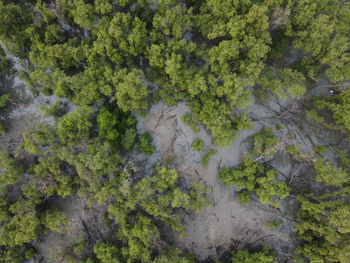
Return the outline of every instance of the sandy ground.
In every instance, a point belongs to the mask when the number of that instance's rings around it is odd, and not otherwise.
[[[0,76],[0,86],[1,94],[6,93],[10,93],[11,95],[8,104],[1,110],[0,119],[5,129],[6,133],[0,137],[0,150],[6,150],[13,154],[17,147],[22,141],[22,134],[28,125],[33,125],[39,121],[50,125],[54,125],[54,119],[50,117],[43,118],[43,113],[39,108],[40,105],[47,107],[52,105],[59,100],[62,100],[67,106],[66,110],[69,112],[73,111],[76,107],[64,98],[61,99],[54,95],[48,96],[41,94],[34,96],[26,84],[25,81],[19,78],[19,72],[24,69],[19,59],[10,55],[6,56],[12,61],[14,73],[10,76]]]
[[[184,175],[191,180],[204,182],[210,190],[209,198],[214,204],[201,212],[183,216],[183,221],[187,235],[182,239],[174,239],[174,243],[180,247],[192,251],[198,259],[204,260],[210,257],[216,260],[220,257],[223,251],[231,247],[242,248],[249,244],[255,247],[264,244],[268,244],[277,251],[280,259],[285,261],[291,256],[295,243],[292,232],[293,220],[284,214],[267,206],[262,205],[254,200],[247,207],[236,201],[236,188],[224,186],[217,177],[219,168],[225,166],[235,166],[242,161],[248,149],[244,141],[247,137],[259,131],[263,126],[259,123],[254,121],[254,129],[240,132],[240,136],[229,148],[215,147],[211,144],[211,137],[202,125],[198,134],[193,133],[191,129],[181,121],[181,116],[190,110],[183,102],[173,107],[168,107],[161,102],[151,108],[149,115],[144,118],[138,120],[138,132],[148,131],[152,134],[156,151],[146,163],[150,167],[164,155],[173,156],[174,160],[174,166]],[[215,149],[218,153],[210,160],[207,169],[201,165],[201,156],[210,149]],[[197,137],[205,141],[205,148],[200,152],[194,151],[191,147],[192,143]],[[264,224],[277,219],[282,220],[282,226],[277,230],[268,229]],[[261,116],[270,114],[266,109],[255,106],[254,111],[258,112]]]

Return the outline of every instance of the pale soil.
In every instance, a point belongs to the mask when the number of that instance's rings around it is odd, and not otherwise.
[[[254,123],[254,129],[246,131],[240,131],[240,136],[231,146],[226,148],[212,146],[210,136],[204,128],[200,126],[200,132],[196,134],[180,120],[183,113],[190,111],[183,102],[174,107],[167,107],[162,103],[153,106],[149,114],[146,118],[138,120],[138,128],[140,132],[148,131],[152,134],[156,151],[149,160],[148,164],[156,162],[164,155],[174,156],[174,166],[191,181],[202,181],[210,190],[209,198],[214,204],[200,212],[182,216],[183,223],[186,231],[186,237],[182,239],[174,239],[174,243],[180,247],[192,251],[198,259],[204,260],[210,257],[216,260],[220,257],[223,251],[231,247],[242,248],[249,244],[255,247],[264,244],[268,244],[278,252],[279,258],[285,260],[291,256],[295,243],[292,231],[294,222],[280,212],[269,207],[261,205],[258,201],[253,201],[247,206],[241,204],[237,201],[235,187],[225,187],[217,177],[219,168],[225,166],[234,166],[240,163],[245,156],[247,149],[244,139],[260,130],[262,125],[257,122]],[[207,169],[201,165],[201,156],[210,149],[214,149],[219,152],[210,160]],[[191,148],[192,143],[197,136],[206,142],[202,152],[197,152]],[[268,222],[279,218],[283,223],[279,231],[270,229],[264,225]],[[256,111],[261,115],[270,113],[258,106]]]

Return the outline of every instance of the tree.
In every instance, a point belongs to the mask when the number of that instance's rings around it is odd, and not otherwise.
[[[278,171],[269,167],[264,167],[263,165],[252,159],[251,155],[248,155],[245,159],[243,163],[236,168],[224,168],[220,171],[219,176],[220,180],[226,185],[236,185],[240,191],[238,199],[244,203],[249,203],[250,192],[252,192],[258,196],[261,203],[266,204],[272,204],[276,207],[278,207],[280,202],[275,200],[275,197],[284,198],[289,195],[289,188],[285,182],[280,181],[277,179]]]
[[[217,154],[217,151],[215,150],[211,150],[207,152],[202,158],[202,165],[205,167],[207,167],[209,161],[211,157],[212,157]]]
[[[198,133],[199,131],[199,127],[193,122],[189,113],[187,113],[182,115],[182,120],[185,124],[189,125],[192,131]]]
[[[254,253],[249,253],[249,251],[247,250],[242,250],[236,251],[232,253],[232,263],[237,263],[241,262],[248,263],[271,263],[275,262],[274,255],[269,248],[270,247],[264,246],[262,250],[262,251]]]
[[[64,198],[65,197],[73,194],[73,181],[70,175],[65,174],[60,167],[64,167],[65,164],[57,158],[50,157],[48,158],[40,158],[38,164],[33,167],[34,177],[40,182],[42,191],[47,195],[47,197],[51,196],[56,194]]]
[[[118,132],[117,127],[119,114],[117,109],[115,109],[111,111],[106,107],[102,107],[99,112],[99,113],[97,117],[97,125],[98,123],[100,137],[103,137],[107,139],[105,140],[113,141],[117,140],[120,135]]]
[[[349,252],[347,248],[349,245],[349,238],[348,236],[350,223],[349,220],[349,203],[343,200],[326,201],[328,198],[321,197],[317,198],[299,197],[299,201],[301,202],[301,207],[298,213],[298,223],[295,229],[298,235],[298,238],[304,242],[298,249],[298,252],[314,261],[327,262],[339,262],[343,263],[347,262],[349,256]]]
[[[0,244],[9,246],[10,247],[14,247],[19,245],[23,245],[24,243],[28,243],[36,239],[38,234],[40,223],[38,216],[33,206],[31,205],[28,206],[23,199],[19,199],[16,203],[10,206],[10,211],[15,214],[9,221],[4,224],[0,232]]]
[[[24,53],[23,48],[27,41],[25,30],[28,25],[32,23],[32,18],[26,7],[22,4],[18,4],[6,1],[0,1],[0,12],[2,15],[0,19],[0,35],[3,42],[7,49],[17,56],[23,57]]]
[[[144,84],[142,70],[133,69],[129,73],[127,69],[121,69],[123,70],[116,71],[113,77],[113,82],[115,86],[115,94],[119,108],[126,112],[134,109],[138,113],[143,113],[148,108],[148,104],[146,99],[148,96],[148,92],[147,88]]]
[[[144,132],[139,138],[136,144],[139,150],[145,154],[147,156],[151,155],[154,151],[155,150],[155,146],[151,145],[152,141],[152,138],[149,132]]]
[[[196,138],[194,142],[192,144],[192,148],[196,150],[197,151],[201,151],[204,146],[204,141],[198,138]]]
[[[315,164],[315,168],[317,173],[316,180],[324,184],[329,190],[320,194],[310,193],[306,195],[302,195],[298,196],[301,206],[298,212],[297,223],[295,230],[302,243],[297,249],[298,253],[308,258],[312,261],[329,262],[339,262],[343,263],[347,262],[350,254],[348,248],[350,241],[349,237],[350,229],[349,211],[350,205],[348,200],[349,194],[348,182],[350,177],[348,169],[341,165],[337,168],[324,158],[317,158]]]
[[[94,23],[95,22],[94,9],[93,5],[87,3],[83,0],[74,0],[73,3],[74,8],[71,11],[71,13],[75,23],[86,29],[90,29]]]
[[[60,233],[62,232],[61,227],[67,224],[67,222],[66,215],[62,212],[56,207],[51,207],[51,208],[45,211],[41,218],[41,223],[46,226],[46,227],[52,231]]]
[[[287,68],[288,69],[279,69],[275,70],[271,69],[266,69],[259,80],[257,81],[263,90],[272,92],[277,95],[281,98],[287,100],[287,95],[293,98],[300,98],[306,92],[306,88],[304,84],[305,78],[303,74],[295,70]],[[261,94],[263,92],[259,89],[257,92]],[[263,96],[267,95],[262,94]]]
[[[57,131],[56,132],[62,143],[73,143],[81,140],[85,138],[88,138],[92,124],[90,121],[90,117],[92,112],[92,109],[88,107],[79,108],[73,112],[65,115],[58,123]]]
[[[169,247],[166,249],[159,255],[154,259],[153,263],[194,263],[194,257],[190,254],[182,255],[182,254],[181,250],[172,248],[173,247]]]
[[[15,184],[22,176],[24,172],[24,168],[20,161],[9,156],[6,152],[0,151],[0,183],[3,187],[9,184]]]
[[[276,154],[277,150],[275,146],[276,146],[278,142],[277,138],[273,133],[272,128],[266,128],[268,129],[264,129],[258,133],[254,134],[253,138],[254,140],[252,151],[252,155],[253,154],[258,157],[262,156],[267,157],[273,156]]]
[[[293,38],[294,47],[302,49],[306,53],[311,52],[313,56],[308,58],[310,62],[306,69],[309,77],[315,79],[322,69],[327,66],[326,72],[329,78],[333,82],[343,82],[350,77],[350,70],[349,55],[347,51],[349,43],[349,33],[346,28],[345,24],[349,21],[349,3],[332,0],[325,2],[320,0],[314,1],[306,0],[308,1],[293,1],[292,7],[293,11],[290,19],[286,27],[286,35]]]
[[[123,262],[119,260],[120,250],[118,249],[114,246],[110,244],[106,243],[101,240],[100,240],[95,244],[94,249],[94,254],[95,252],[97,258],[102,262],[100,263],[118,263]]]
[[[10,94],[2,94],[0,97],[0,109],[6,106],[8,100],[10,96]],[[5,131],[1,123],[0,124],[0,135],[5,133]]]
[[[116,13],[111,21],[109,28],[109,35],[113,37],[114,40],[122,51],[130,54],[136,56],[142,53],[146,45],[147,41],[146,24],[137,17],[133,17],[129,14],[119,12]]]
[[[191,16],[186,13],[192,12],[186,10],[185,6],[176,5],[175,7],[169,9],[167,8],[159,12],[157,12],[153,19],[153,27],[156,29],[161,31],[164,35],[168,36],[172,36],[178,39],[182,38],[184,32],[191,29]]]
[[[350,100],[350,88],[339,94],[329,99],[324,99],[320,98],[315,100],[315,102],[313,106],[315,109],[315,111],[310,113],[315,115],[314,118],[319,119],[323,121],[325,119],[320,119],[319,115],[317,114],[316,109],[320,110],[328,109],[332,113],[335,124],[338,125],[348,136],[350,133],[350,117],[349,119],[350,108],[349,104]],[[338,128],[330,123],[329,127]]]
[[[102,15],[110,14],[113,9],[113,4],[111,0],[96,0],[98,1],[94,1],[95,8],[95,12],[100,13]]]
[[[100,108],[99,113],[97,117],[97,125],[98,123],[100,137],[105,139],[113,144],[117,149],[121,146],[130,151],[134,145],[136,138],[136,133],[135,128],[136,120],[132,117],[117,108],[113,108],[109,106],[104,106]]]

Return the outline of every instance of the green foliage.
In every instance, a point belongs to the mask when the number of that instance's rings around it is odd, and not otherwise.
[[[56,117],[62,117],[66,112],[65,106],[66,107],[65,103],[60,100],[56,102],[51,106],[47,108],[46,108],[41,105],[40,110],[44,111],[43,112],[43,117],[47,117],[51,116]]]
[[[33,206],[29,204],[25,201],[23,199],[19,199],[16,203],[10,206],[10,211],[15,214],[9,221],[4,224],[0,232],[0,242],[2,245],[6,245],[10,247],[13,247],[28,243],[36,239],[38,234],[40,224],[40,220],[38,219],[37,214]]]
[[[209,161],[213,156],[217,154],[217,151],[215,150],[211,150],[209,151],[204,155],[202,157],[202,165],[205,167],[207,167]]]
[[[281,221],[276,219],[277,220],[270,221],[265,224],[265,226],[267,226],[269,228],[277,230],[281,225]]]
[[[25,250],[24,246],[14,246],[16,247],[3,246],[1,250],[0,251],[0,258],[2,262],[10,263],[14,262],[16,263],[20,263],[24,261],[25,255]]]
[[[289,195],[289,188],[285,182],[282,182],[277,179],[278,171],[264,166],[256,161],[255,162],[249,154],[243,163],[236,168],[223,168],[220,172],[219,177],[222,182],[226,185],[236,185],[239,190],[244,190],[239,193],[238,199],[244,203],[249,203],[248,197],[250,196],[249,192],[252,192],[258,196],[261,203],[266,204],[270,203],[277,207],[279,206],[279,201],[276,201],[276,196],[280,199],[284,198]]]
[[[10,74],[11,72],[11,64],[9,59],[8,58],[7,59],[4,51],[0,46],[0,72],[4,72],[6,74]]]
[[[97,117],[97,123],[99,130],[99,134],[101,138],[104,138],[116,146],[122,145],[126,150],[131,150],[135,142],[136,137],[135,124],[136,123],[135,119],[121,111],[116,108],[112,110],[112,107],[104,106],[100,108],[99,113]]]
[[[72,6],[73,6],[72,13],[71,13],[73,17],[75,23],[76,23],[82,27],[88,29],[93,25],[95,18],[93,12],[94,12],[94,8],[92,4],[87,3],[83,0],[74,0]]]
[[[128,73],[126,69],[122,69],[124,70],[116,71],[113,77],[113,82],[115,86],[116,93],[116,97],[119,108],[126,112],[134,109],[137,113],[143,113],[148,108],[148,104],[146,99],[148,95],[147,87],[143,85],[142,75],[142,71],[135,69]]]
[[[16,159],[9,156],[6,152],[0,151],[0,183],[3,187],[9,184],[15,184],[22,176],[24,172],[24,168],[20,161]]]
[[[0,96],[0,108],[1,108],[5,107],[7,103],[10,96],[10,94],[4,94]]]
[[[325,154],[327,151],[327,147],[323,145],[319,145],[315,147],[314,148],[313,150],[317,153],[321,154]]]
[[[248,263],[271,263],[275,262],[274,255],[269,248],[270,247],[264,246],[261,252],[251,253],[250,254],[248,250],[242,250],[235,252],[232,253],[232,263],[237,263],[241,262]]]
[[[247,205],[250,203],[251,195],[251,194],[248,190],[244,189],[242,190],[237,194],[237,198],[242,204]]]
[[[275,155],[277,151],[278,150],[274,148],[278,144],[277,138],[273,133],[272,128],[266,128],[268,129],[264,129],[260,132],[253,135],[254,142],[252,152],[255,156],[259,156],[263,155],[269,158],[270,157]]]
[[[153,263],[193,263],[195,262],[193,256],[189,254],[183,256],[180,254],[182,254],[180,250],[169,247],[159,255],[153,260]]]
[[[297,225],[295,229],[299,239],[303,242],[297,250],[299,254],[304,256],[315,262],[347,262],[349,257],[349,252],[348,248],[349,244],[350,221],[349,212],[350,204],[348,200],[349,194],[349,176],[348,169],[341,165],[338,167],[332,165],[329,161],[324,158],[318,158],[315,162],[315,167],[317,174],[316,180],[324,184],[332,187],[325,193],[317,195],[312,193],[302,196],[298,196],[301,206],[298,212]]]
[[[25,258],[28,259],[30,259],[34,257],[35,255],[35,250],[32,248],[28,249],[30,250],[26,250],[25,254]]]
[[[181,5],[176,5],[175,7],[162,10],[155,15],[153,19],[153,27],[157,30],[161,31],[164,35],[168,36],[172,36],[178,39],[182,37],[184,32],[191,29],[191,18],[189,14],[191,10],[187,11],[185,6]]]
[[[57,208],[55,207],[53,207],[49,209],[42,215],[41,222],[47,228],[51,230],[52,231],[60,233],[62,232],[61,227],[68,223],[67,222],[66,215]]]
[[[32,23],[32,18],[26,9],[24,5],[6,1],[0,1],[0,13],[3,14],[0,19],[0,33],[3,44],[10,52],[18,56],[23,57],[23,47],[22,45],[26,43],[26,36],[24,32],[27,26]]]
[[[21,145],[21,148],[25,149],[27,151],[31,154],[40,154],[41,152],[41,148],[49,145],[54,142],[55,138],[54,131],[50,126],[39,123],[32,127],[28,125],[22,135],[24,141]]]
[[[33,167],[34,176],[42,186],[41,188],[44,194],[48,196],[52,196],[52,195],[56,194],[62,197],[65,197],[73,194],[73,185],[72,178],[68,175],[64,173],[61,169],[64,165],[64,163],[54,158],[40,158],[38,164]]]
[[[0,109],[6,106],[9,98],[10,96],[10,94],[3,94],[1,95],[0,96]],[[4,134],[5,132],[5,131],[3,127],[1,122],[0,125],[0,135]]]
[[[144,132],[139,138],[136,144],[139,150],[145,154],[146,156],[150,156],[154,151],[155,150],[155,146],[152,145],[152,138],[149,132]]]
[[[260,93],[263,90],[271,92],[279,96],[280,98],[287,99],[287,95],[293,98],[300,98],[306,92],[306,88],[304,83],[305,79],[304,75],[296,70],[288,69],[278,69],[274,71],[271,69],[266,69],[265,74],[257,81],[261,85]]]
[[[80,235],[78,239],[73,241],[73,249],[75,254],[77,255],[81,255],[85,249],[87,249],[89,244],[87,240],[84,236],[85,235]],[[96,254],[98,254],[97,252]]]
[[[71,113],[66,114],[58,123],[57,132],[56,132],[58,136],[63,143],[73,143],[81,140],[85,138],[88,138],[92,124],[89,119],[92,112],[92,108],[79,108]]]
[[[115,110],[111,111],[106,107],[102,107],[99,112],[97,119],[97,123],[99,128],[99,132],[100,136],[105,138],[110,141],[114,141],[118,139],[119,135],[116,125],[118,124],[118,112],[116,108]]]
[[[176,209],[195,210],[199,211],[203,206],[208,204],[203,195],[207,191],[203,186],[194,184],[191,189],[185,190],[180,190],[179,185],[179,178],[180,176],[176,170],[169,170],[164,167],[157,167],[157,175],[143,178],[135,184],[131,185],[129,180],[124,174],[121,184],[119,184],[118,189],[111,189],[116,197],[115,202],[109,206],[109,212],[120,226],[118,234],[118,238],[126,242],[128,246],[121,249],[121,255],[125,260],[119,259],[124,262],[133,262],[134,260],[149,261],[151,256],[150,252],[154,245],[154,243],[159,237],[159,231],[152,218],[156,218],[169,226],[174,230],[179,232],[183,235],[183,228],[177,215],[172,212]],[[136,212],[140,207],[146,213],[142,214]]]
[[[137,17],[132,18],[131,14],[118,12],[116,13],[111,21],[108,33],[114,40],[119,47],[122,52],[125,52],[130,54],[136,56],[142,53],[147,43],[147,37],[146,24],[141,20]]]
[[[33,81],[30,78],[28,74],[24,71],[20,71],[19,74],[19,78],[25,81],[26,84],[30,90],[34,95],[37,95],[38,94],[38,90],[37,90],[35,85]],[[42,91],[44,94],[44,89]]]
[[[316,262],[339,262],[344,263],[348,261],[349,255],[348,244],[349,246],[349,240],[348,236],[350,223],[349,218],[349,203],[343,199],[331,200],[326,196],[322,197],[299,197],[299,201],[301,202],[301,207],[298,213],[298,223],[295,229],[298,235],[298,238],[304,242],[298,249],[298,252]]]
[[[304,152],[299,144],[289,144],[291,145],[287,145],[286,149],[287,153],[288,153],[293,156],[293,158],[301,162],[303,161],[307,161],[315,159],[314,158],[314,153],[312,152]]]
[[[334,167],[336,166],[331,165],[331,163],[324,158],[317,158],[315,164],[315,168],[317,172],[317,176],[316,180],[320,182],[322,182],[332,186],[339,187],[345,185],[349,182],[350,178],[350,174],[345,170],[339,167],[340,168]]]
[[[193,114],[194,120],[203,123],[210,130],[212,134],[215,138],[214,144],[219,145],[225,145],[227,146],[231,144],[235,138],[238,129],[242,129],[249,128],[251,122],[247,120],[245,115],[232,119],[230,108],[221,100],[208,98],[207,96],[203,96],[203,104],[194,102],[191,106],[193,111],[198,113]]]
[[[94,2],[95,6],[95,12],[100,13],[98,14],[104,15],[109,14],[113,9],[113,4],[111,0],[98,0]]]
[[[97,258],[99,259],[101,263],[119,263],[122,262],[118,259],[120,254],[120,250],[112,245],[109,244],[104,242],[101,240],[100,240],[95,244],[94,249],[94,254],[95,252]]]
[[[4,128],[3,127],[2,123],[0,123],[0,135],[4,134],[6,132]]]
[[[286,35],[293,39],[293,44],[295,48],[300,48],[306,53],[310,52],[313,56],[309,57],[310,62],[307,71],[310,78],[315,78],[317,73],[319,73],[324,66],[328,66],[326,72],[329,78],[333,82],[342,82],[347,79],[349,79],[350,69],[348,49],[349,41],[349,33],[346,25],[350,19],[348,3],[332,0],[325,2],[321,0],[312,1],[308,0],[306,1],[294,1],[292,8],[291,17],[286,27]]]
[[[314,119],[317,123],[324,123],[324,118],[318,115],[317,111],[315,110],[311,110],[307,112],[307,117],[310,118]]]
[[[192,148],[196,150],[197,151],[201,151],[204,146],[204,141],[198,138],[196,138],[194,142],[192,144]]]
[[[196,133],[200,132],[199,131],[199,127],[193,122],[189,113],[187,113],[182,115],[182,120],[184,123],[185,124],[189,125],[192,131]]]
[[[349,116],[350,112],[350,90],[348,89],[338,95],[334,96],[329,99],[319,99],[313,104],[314,108],[322,110],[327,108],[331,112],[333,117],[334,123],[344,131],[348,136],[350,133],[350,120]],[[319,122],[325,123],[326,125],[328,124],[324,122],[324,118],[320,117],[317,113],[315,109],[310,111],[309,116]],[[332,127],[332,123],[330,123],[329,127]]]
[[[288,51],[290,43],[289,44],[289,40],[285,35],[283,31],[279,30],[277,34],[276,35],[272,37],[272,45],[268,55],[268,59],[272,60],[281,59],[286,51]]]

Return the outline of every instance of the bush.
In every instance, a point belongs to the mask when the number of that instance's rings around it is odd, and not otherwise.
[[[274,150],[274,148],[277,144],[277,137],[273,134],[272,129],[273,128],[267,128],[258,133],[253,136],[254,140],[254,144],[253,146],[252,153],[257,156],[266,155],[264,154],[268,153],[268,157],[276,154],[277,150],[278,149]]]
[[[22,176],[24,172],[24,168],[22,164],[17,160],[9,156],[6,152],[0,151],[0,183],[2,186],[10,184],[15,184]]]
[[[192,147],[194,149],[197,151],[201,151],[204,146],[204,141],[198,138],[195,138],[197,139],[193,142]]]
[[[265,224],[268,228],[269,228],[277,230],[281,225],[281,221],[279,220],[273,220],[275,221],[270,221]]]
[[[0,108],[1,108],[5,107],[7,103],[10,96],[10,94],[4,94],[0,96]]]
[[[232,253],[232,263],[273,263],[275,262],[274,255],[269,248],[270,247],[264,246],[261,252],[251,253],[250,254],[248,250],[242,250],[235,252]]]
[[[219,175],[219,179],[226,185],[236,185],[238,189],[243,191],[238,195],[238,200],[242,201],[246,204],[249,203],[248,198],[250,196],[249,191],[255,194],[258,196],[261,203],[266,204],[270,203],[277,207],[279,206],[279,201],[275,201],[274,197],[284,198],[289,195],[289,188],[285,182],[280,181],[277,179],[278,171],[269,167],[266,168],[261,164],[256,161],[253,161],[251,156],[249,154],[244,161],[244,163],[240,165],[236,168],[224,168],[220,171]]]
[[[215,150],[211,150],[205,154],[202,158],[202,165],[205,167],[207,167],[209,161],[213,156],[217,154],[217,151]]]
[[[149,156],[154,152],[155,148],[152,144],[151,146],[152,140],[152,138],[149,132],[144,132],[139,138],[136,144],[137,144],[138,149],[142,152],[147,156]]]
[[[184,123],[185,124],[189,125],[192,131],[196,133],[200,132],[199,131],[199,128],[192,120],[189,113],[185,113],[187,114],[182,115],[182,119]]]

